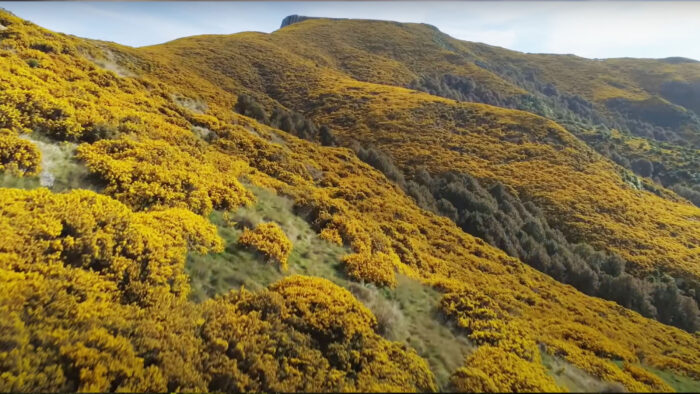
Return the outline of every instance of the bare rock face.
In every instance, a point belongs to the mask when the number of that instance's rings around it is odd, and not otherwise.
[[[40,174],[40,185],[43,187],[49,187],[49,188],[53,186],[55,182],[55,176],[47,170],[43,170]]]
[[[284,28],[286,26],[305,21],[305,20],[314,19],[322,19],[339,20],[343,20],[348,18],[334,18],[318,17],[314,17],[298,15],[294,14],[295,15],[290,15],[284,18],[282,21],[280,28]]]
[[[294,15],[290,15],[284,18],[282,21],[280,28],[284,28],[286,26],[291,25],[295,23],[301,22],[308,19],[319,19],[316,17],[301,16],[296,14]]]

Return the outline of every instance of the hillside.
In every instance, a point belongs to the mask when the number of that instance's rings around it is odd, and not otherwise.
[[[364,21],[336,21],[326,24],[320,19],[290,26],[274,33],[275,41],[296,53],[333,68],[342,70],[358,80],[413,88],[453,99],[479,102],[530,111],[558,121],[580,138],[588,136],[587,130],[597,129],[596,138],[586,138],[597,150],[620,164],[633,168],[634,161],[647,160],[654,164],[650,173],[638,171],[641,175],[656,179],[666,187],[677,185],[678,190],[697,188],[700,180],[697,170],[700,164],[698,157],[700,125],[698,119],[700,63],[675,59],[650,60],[630,59],[591,60],[568,55],[538,55],[524,54],[486,45],[459,41],[441,33],[432,26]],[[645,151],[631,151],[622,144],[611,143],[608,129],[622,130],[631,138],[638,136],[647,139],[652,146]],[[662,156],[647,151],[651,149],[665,151]],[[368,31],[360,26],[368,23],[374,27]],[[684,196],[698,198],[693,192],[687,192]]]
[[[336,54],[326,53],[313,29],[323,29],[340,37],[353,21],[306,20],[268,35],[260,33],[191,37],[149,48],[132,48],[56,34],[0,10],[0,123],[0,282],[5,290],[0,293],[0,391],[524,391],[601,390],[664,391],[697,389],[700,379],[700,340],[692,331],[697,305],[690,294],[699,272],[700,209],[660,185],[642,182],[554,121],[519,110],[445,98],[406,88],[427,67],[430,50],[405,52],[399,44],[379,39],[385,26],[402,30],[406,40],[443,35],[429,27],[377,22],[363,31],[376,31],[376,42],[401,54],[391,57],[370,43],[362,49],[349,33]],[[597,279],[643,281],[645,273],[661,270],[687,282],[658,280],[644,297],[669,295],[650,318],[615,302],[584,294],[543,266],[527,262],[487,232],[446,213],[449,207],[465,218],[483,204],[486,220],[527,219],[532,241],[607,262],[618,268],[597,267]],[[527,94],[523,88],[490,71],[456,60],[451,72],[481,76],[489,88],[511,96]],[[429,189],[452,175],[468,186]],[[625,274],[615,262],[629,265]]]
[[[270,113],[277,107],[293,109],[336,132],[342,145],[350,147],[356,141],[366,148],[374,146],[399,165],[406,180],[413,180],[417,168],[424,167],[432,176],[443,177],[448,170],[472,176],[487,187],[499,181],[523,202],[534,202],[544,213],[544,219],[567,239],[559,243],[585,243],[624,259],[628,272],[641,279],[662,272],[674,276],[685,294],[698,300],[699,230],[698,209],[680,200],[676,194],[601,157],[566,128],[522,112],[438,98],[399,88],[430,69],[474,75],[470,69],[480,69],[480,84],[504,97],[524,94],[522,90],[490,72],[466,61],[463,50],[445,48],[473,45],[452,40],[429,26],[370,21],[312,19],[286,27],[272,34],[246,33],[233,35],[192,37],[132,52],[133,56],[158,62],[154,74],[179,86],[185,83],[207,103],[218,102],[224,114],[241,92],[252,96]],[[586,271],[587,279],[576,288],[617,301],[626,298],[599,287],[607,280],[596,257],[584,264],[576,256],[551,264],[540,260],[561,260],[559,251],[547,247],[548,251],[527,257],[528,251],[509,253],[539,267],[566,283],[575,284],[580,276],[569,271]],[[654,141],[613,130],[609,139],[621,139],[619,151],[627,147],[635,154],[660,157],[696,169],[694,150],[672,146],[657,151]],[[519,234],[511,234],[510,241],[490,242],[506,250],[504,243],[528,243]],[[651,296],[644,283],[634,282],[641,299]],[[581,132],[581,137],[601,138],[602,133],[593,128]],[[470,233],[487,238],[486,233],[507,231],[478,228]],[[691,157],[690,164],[673,158],[681,153]],[[498,225],[483,224],[478,227],[511,227],[502,219]],[[636,310],[654,317],[655,312],[639,305]],[[475,225],[464,219],[461,228],[474,230]],[[480,45],[481,51],[502,51]],[[569,56],[561,57],[564,65],[571,61]],[[370,30],[361,28],[362,23],[374,26]],[[632,307],[632,301],[623,301],[624,306]],[[445,57],[444,63],[433,60]]]

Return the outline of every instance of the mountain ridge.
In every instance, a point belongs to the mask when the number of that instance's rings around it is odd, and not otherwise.
[[[700,60],[679,56],[673,56],[662,58],[649,58],[625,57],[589,58],[571,53],[567,54],[559,53],[524,52],[480,42],[477,44],[499,48],[506,49],[513,52],[517,52],[522,54],[539,55],[570,56],[590,60],[602,61],[606,60],[619,59],[644,60],[659,60],[666,61],[670,63],[695,63],[700,62]],[[308,20],[316,19],[335,20],[347,20],[368,21],[385,22],[404,25],[423,25],[438,31],[443,34],[447,34],[439,30],[437,26],[431,24],[418,22],[400,22],[387,20],[375,19],[338,18],[336,17],[310,16],[292,14],[283,18],[278,30],[290,25]],[[463,41],[469,41],[465,39],[459,39]]]

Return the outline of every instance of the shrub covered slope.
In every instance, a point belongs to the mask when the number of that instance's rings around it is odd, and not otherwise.
[[[410,185],[420,167],[439,179],[449,172],[475,178],[487,188],[501,182],[520,203],[532,202],[543,214],[543,219],[571,243],[620,258],[627,274],[619,278],[636,298],[634,302],[623,300],[627,295],[609,294],[601,261],[569,262],[557,279],[585,274],[579,289],[617,302],[665,322],[694,331],[698,325],[696,304],[700,301],[698,209],[658,183],[634,173],[652,177],[661,157],[679,177],[672,188],[693,197],[697,167],[697,149],[668,144],[662,149],[656,140],[609,128],[610,122],[622,122],[624,118],[582,101],[590,109],[588,118],[561,110],[561,104],[544,100],[530,84],[523,87],[490,69],[473,54],[506,63],[531,57],[500,49],[454,40],[429,26],[370,21],[312,19],[291,25],[272,34],[246,33],[227,36],[203,36],[186,38],[130,53],[157,62],[154,74],[178,84],[188,84],[209,102],[218,101],[225,114],[230,108],[301,137],[323,143],[317,133],[307,133],[309,119],[318,128],[331,128],[333,144],[374,149],[399,167],[389,178],[396,180],[399,173]],[[400,88],[406,86],[423,89],[412,82],[432,69],[477,78],[474,89],[488,90],[517,101],[484,98],[487,93],[460,94],[428,91],[451,98],[443,99]],[[533,55],[531,61],[547,64],[559,59],[561,67],[577,67],[581,73],[596,76],[604,72],[617,77],[644,79],[631,69],[627,75],[592,60]],[[545,260],[504,249],[540,269],[549,265],[548,260],[564,258],[558,247],[548,247]],[[682,69],[673,78],[693,78],[696,63],[639,62],[652,71],[656,63]],[[525,112],[458,101],[452,99],[480,101],[507,107],[520,107],[562,121],[562,125]],[[294,123],[304,127],[290,127],[279,114],[286,111],[307,117]],[[626,94],[643,91],[652,96],[654,92],[630,81]],[[457,202],[446,200],[441,213],[448,215]],[[552,71],[547,78],[563,78],[573,90],[569,75],[561,76]],[[576,90],[578,99],[591,88],[587,85]],[[512,230],[521,244],[528,242],[517,235],[524,223]],[[459,226],[477,236],[484,236],[484,230],[472,230]],[[682,129],[694,134],[692,125]],[[631,170],[616,164],[613,160],[629,166]],[[625,151],[631,161],[617,153]],[[693,136],[683,136],[685,145]],[[653,309],[674,310],[670,314]],[[575,284],[580,279],[563,281]],[[514,70],[529,69],[515,65]],[[505,219],[496,218],[503,227]]]
[[[2,171],[13,177],[37,177],[42,156],[31,135],[78,144],[74,159],[90,173],[89,185],[61,193],[49,186],[31,190],[0,188],[0,391],[309,391],[562,390],[542,363],[542,353],[564,359],[594,377],[636,391],[670,390],[650,369],[700,380],[700,344],[697,335],[643,316],[616,303],[589,296],[525,264],[518,252],[485,233],[476,238],[454,213],[470,218],[469,198],[451,198],[429,182],[452,172],[490,187],[498,182],[509,195],[528,200],[527,212],[562,237],[555,247],[587,241],[599,252],[612,253],[630,263],[626,269],[636,275],[658,269],[689,281],[698,277],[699,209],[659,186],[658,194],[631,187],[622,170],[556,123],[526,112],[453,100],[406,89],[416,71],[375,49],[375,64],[353,55],[337,59],[310,42],[302,52],[307,27],[333,29],[327,20],[312,20],[292,25],[272,35],[249,33],[225,37],[194,37],[151,48],[135,49],[53,33],[1,11],[0,48]],[[347,280],[394,288],[398,272],[442,292],[436,317],[454,325],[476,348],[452,374],[450,387],[438,387],[428,363],[410,346],[382,338],[375,315],[347,290],[319,277],[288,276],[260,291],[235,290],[197,304],[189,299],[189,278],[184,268],[187,253],[220,253],[224,244],[208,217],[212,210],[233,211],[255,201],[247,183],[285,195],[324,240],[348,246],[343,261]],[[294,246],[274,224],[251,231],[249,244],[283,263]],[[463,69],[484,75],[485,84],[505,94],[523,94],[523,89],[492,73],[465,64]],[[433,28],[386,24],[410,37],[420,34],[441,37]],[[248,112],[235,104],[244,93],[257,108]],[[348,35],[346,52],[360,51]],[[419,192],[406,192],[424,186],[428,191],[421,203]],[[485,197],[475,184],[469,191]],[[454,51],[447,38],[443,50]]]

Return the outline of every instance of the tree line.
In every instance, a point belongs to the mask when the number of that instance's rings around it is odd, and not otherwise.
[[[325,146],[337,146],[336,138],[331,129],[324,125],[319,126],[299,112],[292,111],[276,107],[270,115],[262,105],[249,95],[242,94],[238,96],[238,100],[233,109],[240,114],[253,118],[267,125],[284,131],[303,139],[320,143]]]
[[[442,75],[424,75],[408,84],[409,88],[460,101],[477,102],[507,108],[523,110],[552,119],[577,136],[583,139],[600,153],[620,165],[633,171],[641,176],[652,178],[662,185],[669,188],[699,206],[700,180],[697,173],[680,168],[676,168],[657,162],[651,165],[649,160],[632,155],[621,146],[599,135],[592,136],[584,132],[588,130],[601,129],[604,136],[609,129],[615,129],[627,132],[632,135],[663,143],[670,143],[685,147],[688,143],[686,136],[678,131],[688,124],[700,126],[700,120],[694,114],[677,112],[660,102],[650,102],[645,109],[639,108],[622,99],[612,100],[606,104],[610,114],[606,116],[599,113],[590,101],[578,95],[561,92],[552,84],[541,81],[534,72],[502,67],[492,67],[486,64],[478,65],[507,77],[518,86],[527,90],[528,94],[508,96],[491,89],[469,77],[448,74]],[[697,161],[697,157],[692,155],[686,160]]]
[[[502,184],[497,182],[487,187],[468,174],[452,172],[439,175],[432,175],[422,168],[415,171],[409,179],[395,166],[390,157],[377,148],[363,147],[357,142],[351,146],[359,158],[382,172],[399,186],[423,208],[449,218],[466,232],[480,238],[562,283],[568,284],[589,295],[613,301],[645,316],[690,332],[700,331],[700,285],[692,281],[676,279],[667,274],[660,273],[644,278],[638,278],[626,272],[626,261],[617,255],[597,250],[585,243],[570,243],[560,231],[551,227],[541,209],[532,201],[523,201]]]

